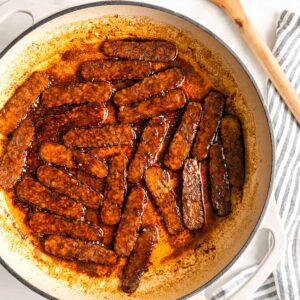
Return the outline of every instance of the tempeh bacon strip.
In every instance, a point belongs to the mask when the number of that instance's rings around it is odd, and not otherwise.
[[[119,107],[119,111],[118,116],[119,121],[123,123],[136,123],[141,121],[145,119],[149,119],[158,115],[180,109],[185,105],[186,101],[186,97],[183,91],[178,89],[167,92],[164,96],[158,97],[154,97],[146,100],[140,103],[138,103],[132,106],[123,106]]]
[[[121,279],[122,286],[122,290],[127,293],[133,293],[137,289],[140,282],[142,276],[147,269],[149,264],[150,258],[155,245],[158,241],[159,237],[157,228],[151,225],[143,228],[140,233],[133,251],[130,256],[127,264],[124,269],[122,278]]]
[[[93,128],[71,129],[64,135],[63,140],[65,145],[71,147],[101,147],[121,145],[130,145],[135,138],[135,133],[132,127],[128,125],[109,125],[99,128]]]
[[[210,160],[209,167],[211,187],[211,198],[213,207],[216,212],[220,216],[225,216],[231,212],[231,199],[229,182],[226,164],[222,145],[215,144],[210,147]]]
[[[97,193],[88,186],[84,184],[60,170],[56,168],[44,165],[39,168],[37,172],[37,176],[40,182],[49,187],[54,189],[59,193],[63,194],[77,201],[82,203],[91,208],[99,208],[100,205],[103,199],[103,194]]]
[[[38,72],[34,72],[16,91],[12,97],[8,101],[0,111],[0,134],[7,135],[12,132],[25,117],[27,113],[37,99],[41,92],[48,86],[49,82],[47,77],[42,73]]]
[[[55,86],[51,87],[44,92],[42,96],[42,102],[46,107],[50,108],[67,104],[81,104],[89,102],[94,103],[98,103],[107,102],[111,95],[112,91],[112,87],[110,83],[106,82],[99,83],[81,83],[73,84],[66,86]]]
[[[183,178],[182,201],[183,221],[186,227],[190,230],[195,230],[200,229],[204,226],[205,220],[205,210],[203,201],[200,170],[196,159],[187,159],[185,162],[183,172]]]
[[[74,201],[65,196],[56,194],[51,191],[38,182],[33,179],[28,177],[23,179],[17,186],[16,192],[18,196],[35,205],[36,205],[42,209],[45,209],[56,214],[72,218],[79,219],[84,216],[84,206],[80,203]]]
[[[159,153],[162,147],[163,142],[166,136],[169,125],[163,116],[159,116],[150,120],[144,130],[136,152],[129,166],[128,173],[128,180],[131,182],[138,182],[142,180],[145,170],[156,162]]]
[[[222,117],[223,110],[225,103],[225,99],[224,95],[216,91],[211,91],[208,95],[204,100],[203,110],[198,132],[197,134],[195,143],[193,149],[193,157],[200,161],[206,158],[209,152],[210,147],[216,134],[218,128]]]
[[[141,187],[133,187],[130,192],[127,201],[124,211],[122,215],[121,221],[118,227],[115,240],[114,249],[118,256],[129,256],[134,247],[138,234],[139,229],[141,224],[143,214],[147,199],[146,191]]]
[[[82,241],[65,237],[57,236],[49,236],[44,242],[44,248],[46,252],[50,254],[64,259],[71,260],[75,259],[79,261],[86,262],[92,262],[97,264],[108,265],[114,265],[117,261],[117,257],[113,251],[104,247],[100,245],[95,245]]]
[[[80,73],[82,78],[87,81],[92,81],[115,80],[138,79],[142,79],[145,77],[150,75],[151,71],[151,65],[149,62],[137,61],[128,61],[106,60],[93,60],[91,61],[87,61],[81,64],[80,69]]]
[[[31,229],[38,233],[47,234],[56,234],[69,236],[80,239],[90,241],[99,241],[103,234],[101,228],[78,221],[64,219],[63,217],[47,213],[38,212],[32,214],[30,218],[29,223]]]
[[[147,99],[153,96],[169,90],[174,89],[178,87],[183,83],[184,77],[183,73],[181,69],[177,68],[172,68],[145,78],[141,81],[129,87],[116,92],[113,99],[115,104],[119,106],[132,104],[136,102],[140,102],[142,100]]]
[[[146,41],[114,40],[109,40],[104,42],[101,48],[102,52],[110,57],[114,57],[126,59],[148,61],[167,62],[172,61],[176,58],[177,52],[176,45],[168,41],[156,40]]]
[[[236,116],[230,115],[226,115],[221,121],[220,128],[220,132],[223,145],[224,149],[225,160],[228,168],[228,172],[230,184],[237,187],[242,187],[244,183],[245,173],[244,153],[244,149],[241,124]]]
[[[20,123],[19,127],[14,132],[11,139],[8,143],[6,151],[0,163],[0,185],[4,188],[11,188],[16,183],[22,172],[22,169],[25,163],[26,152],[33,138],[35,129],[32,122],[28,118]]]
[[[164,158],[164,164],[169,168],[173,170],[177,170],[182,167],[185,160],[189,154],[200,120],[202,107],[199,103],[190,102],[188,105],[182,118],[180,124],[168,149],[167,153]]]
[[[101,218],[102,222],[108,225],[113,225],[117,224],[120,220],[121,216],[121,211],[124,198],[126,190],[126,174],[127,158],[121,155],[117,155],[111,158],[109,166],[109,173],[106,182],[104,193],[104,202],[101,211]]]

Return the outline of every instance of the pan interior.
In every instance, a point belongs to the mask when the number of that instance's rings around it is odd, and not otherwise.
[[[205,72],[216,88],[228,96],[228,111],[238,115],[242,123],[246,154],[246,179],[243,192],[233,189],[232,195],[233,203],[233,211],[228,217],[219,219],[216,225],[205,238],[198,249],[187,251],[182,255],[163,264],[158,261],[163,255],[164,249],[158,246],[152,257],[152,264],[148,272],[144,275],[139,288],[130,298],[137,299],[165,299],[181,297],[204,285],[217,274],[235,257],[254,229],[264,205],[268,190],[271,173],[272,151],[268,125],[261,102],[253,84],[241,66],[225,47],[202,29],[180,18],[167,13],[143,7],[120,5],[101,10],[101,6],[82,9],[80,14],[75,11],[51,21],[34,30],[30,35],[19,42],[0,60],[0,104],[4,104],[18,85],[24,81],[31,72],[48,68],[58,62],[61,54],[67,50],[82,49],[88,44],[98,45],[107,38],[131,38],[164,39],[172,41],[177,45],[180,55],[190,62],[198,71]],[[36,287],[55,297],[66,299],[82,299],[83,294],[88,299],[125,299],[129,296],[119,291],[119,280],[115,277],[93,278],[87,275],[77,273],[62,263],[58,263],[53,259],[40,251],[28,234],[28,229],[23,224],[23,216],[12,204],[12,197],[1,193],[0,202],[0,241],[3,246],[0,251],[1,256],[11,268]],[[94,18],[97,11],[99,18]],[[79,22],[78,19],[88,19]]]

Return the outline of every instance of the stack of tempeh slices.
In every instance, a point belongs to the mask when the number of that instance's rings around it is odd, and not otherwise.
[[[244,155],[242,129],[237,117],[225,113],[226,98],[223,94],[215,90],[205,75],[186,67],[172,42],[158,40],[107,40],[100,47],[104,59],[89,60],[81,63],[72,83],[65,85],[52,84],[49,73],[36,72],[19,88],[0,112],[0,132],[7,137],[7,146],[0,165],[0,185],[7,190],[14,190],[17,200],[27,205],[28,223],[33,233],[39,237],[44,251],[62,259],[112,266],[118,264],[118,257],[129,257],[121,278],[123,292],[132,293],[137,289],[143,273],[147,270],[154,247],[159,238],[157,224],[141,226],[144,212],[150,199],[160,213],[167,233],[173,236],[179,234],[184,230],[201,231],[205,225],[207,212],[205,203],[210,202],[217,215],[226,217],[231,211],[231,186],[242,188],[244,181]],[[180,174],[181,200],[175,191],[170,178],[171,171]],[[171,115],[178,121],[171,125]]]

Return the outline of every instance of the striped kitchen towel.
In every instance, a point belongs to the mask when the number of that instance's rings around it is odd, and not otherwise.
[[[283,226],[287,237],[287,243],[285,253],[276,269],[265,282],[256,292],[252,298],[256,300],[270,299],[291,300],[300,300],[300,126],[293,117],[269,80],[268,80],[266,105],[269,112],[274,132],[276,147],[276,159],[274,189],[274,194]],[[300,96],[300,14],[285,11],[281,14],[278,24],[276,33],[277,37],[273,52],[282,68]],[[248,279],[255,270],[256,265],[240,273],[215,292],[211,299],[212,300],[226,299]]]

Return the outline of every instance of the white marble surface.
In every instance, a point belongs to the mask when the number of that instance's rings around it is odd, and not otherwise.
[[[224,40],[234,51],[238,53],[243,61],[254,76],[261,91],[265,94],[266,77],[245,44],[242,40],[237,30],[223,12],[206,0],[151,0],[153,1],[144,0],[143,2],[154,4],[168,8],[194,19],[198,22],[204,25]],[[295,11],[300,12],[300,0],[241,0],[249,17],[270,47],[272,47],[275,37],[275,25],[281,12],[285,9],[289,9]],[[6,271],[1,265],[0,267],[0,300],[40,300],[44,298],[36,294],[23,285]],[[31,25],[31,21],[30,17],[19,14],[10,17],[10,20],[0,24],[0,51],[19,33]],[[235,267],[237,269],[243,266],[249,266],[261,259],[262,255],[266,250],[266,239],[264,234],[260,233],[251,243],[247,250],[250,254],[246,260],[240,259]],[[73,0],[22,0],[35,7],[42,7],[45,2],[51,5],[52,13],[49,9],[45,10],[41,9],[40,18],[45,17],[50,14],[64,8],[65,8],[93,1]],[[12,0],[0,0],[0,12],[1,10],[1,4]],[[224,281],[231,274],[224,275]]]

